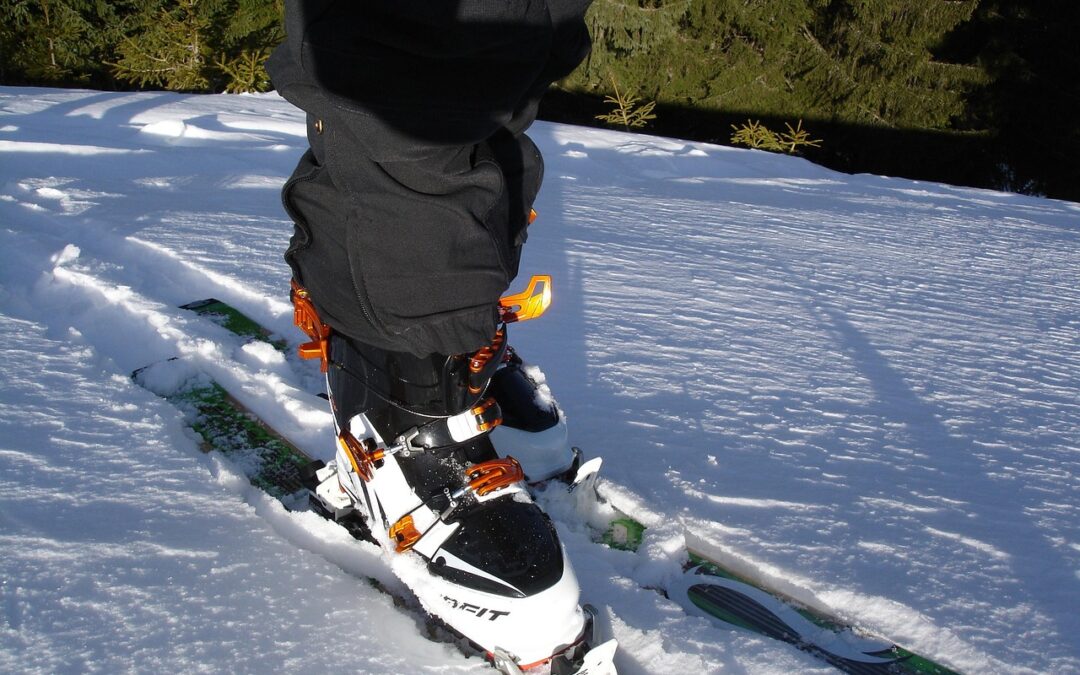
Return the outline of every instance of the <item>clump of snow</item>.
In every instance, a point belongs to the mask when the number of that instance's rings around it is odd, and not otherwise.
[[[62,266],[78,258],[81,252],[81,250],[76,246],[68,243],[63,249],[52,257],[51,261],[56,266]]]
[[[135,372],[135,380],[142,386],[162,397],[169,396],[186,389],[210,384],[211,378],[201,371],[195,368],[190,361],[179,359],[169,359],[146,366]]]

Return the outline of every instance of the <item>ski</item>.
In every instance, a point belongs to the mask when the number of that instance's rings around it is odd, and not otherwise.
[[[659,590],[689,614],[708,618],[721,627],[746,630],[795,646],[843,672],[859,675],[958,675],[955,671],[821,611],[804,605],[780,592],[738,575],[700,549],[688,543],[683,574]],[[253,484],[280,498],[289,499],[288,490],[313,489],[313,475],[320,467],[241,405],[216,383],[206,380],[167,398],[182,409],[195,411],[192,426],[218,450],[221,442],[241,438],[241,449],[222,452],[242,452],[258,470],[248,475]],[[563,484],[583,522],[590,523],[597,544],[633,552],[640,547],[647,527],[605,500],[599,475],[602,459],[598,457],[581,464],[572,475],[548,482]],[[284,341],[225,302],[210,298],[182,305],[247,340],[262,340],[282,350]],[[589,652],[597,663],[587,662],[590,673],[614,672],[608,646],[600,645]],[[342,522],[357,538],[371,538],[359,517],[356,523]],[[597,509],[613,514],[599,528],[589,514]],[[513,673],[514,664],[503,662],[502,671]],[[321,515],[333,519],[334,514],[324,510]],[[497,653],[492,661],[500,663]]]
[[[939,675],[956,675],[954,671],[919,656],[885,640],[866,635],[827,616],[798,605],[795,601],[763,589],[733,575],[688,548],[688,553],[692,566],[679,581],[670,585],[666,592],[692,614],[706,615],[720,621],[786,642],[820,658],[844,672],[857,674],[886,673],[919,673]]]
[[[953,670],[848,624],[833,616],[806,606],[778,591],[755,583],[727,569],[705,552],[688,543],[683,575],[662,588],[664,595],[677,603],[689,614],[708,618],[720,625],[745,630],[790,644],[822,660],[843,672],[859,675],[960,675]],[[607,518],[606,527],[594,529],[594,540],[612,548],[633,552],[641,546],[647,527],[631,516],[621,511],[602,496],[599,475],[602,458],[594,458],[580,467],[577,475],[568,483],[568,492],[574,500],[574,507],[586,523],[596,520],[587,516],[596,512],[599,505],[614,512],[614,517]]]

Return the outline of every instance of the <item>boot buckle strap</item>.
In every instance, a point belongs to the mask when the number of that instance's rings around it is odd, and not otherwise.
[[[428,449],[447,446],[465,442],[486,433],[502,423],[501,410],[494,398],[489,397],[461,413],[412,428],[396,438],[392,452],[401,452],[405,456],[412,452],[421,452]]]

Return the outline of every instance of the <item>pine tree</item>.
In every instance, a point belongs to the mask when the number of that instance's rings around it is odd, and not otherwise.
[[[144,0],[138,3],[138,13],[132,16],[127,36],[118,48],[119,58],[114,65],[116,76],[141,86],[162,87],[172,90],[200,91],[209,87],[208,73],[211,50],[210,32],[220,0]]]
[[[963,116],[965,94],[981,80],[981,71],[970,66],[944,62],[935,57],[935,51],[943,42],[948,33],[971,16],[979,0],[955,0],[951,2],[923,2],[919,0],[832,0],[807,32],[806,38],[815,43],[822,58],[814,69],[804,73],[804,85],[819,97],[819,105],[829,110],[835,118],[905,128],[946,129]]]
[[[18,83],[88,84],[104,80],[104,70],[101,64],[109,52],[109,45],[116,40],[117,13],[123,9],[123,3],[109,3],[90,0],[0,0],[0,81]]]
[[[729,111],[751,111],[757,114],[799,117],[806,109],[793,96],[795,90],[790,76],[804,67],[808,46],[803,38],[804,27],[815,20],[815,10],[824,0],[659,0],[646,4],[630,0],[598,0],[587,15],[594,38],[593,56],[564,86],[568,88],[609,93],[609,73],[626,86],[662,103]]]
[[[677,36],[683,15],[690,4],[689,0],[673,2],[653,1],[642,7],[636,0],[595,0],[587,16],[587,22],[593,41],[593,49],[583,65],[565,84],[571,88],[611,93],[610,86],[613,81],[624,83],[647,98],[655,98],[668,78],[667,65],[674,61],[665,53]],[[664,64],[663,72],[655,72],[656,64]]]
[[[283,0],[236,0],[230,12],[228,22],[222,32],[220,50],[216,63],[219,71],[224,77],[223,90],[235,93],[244,92],[267,91],[272,87],[264,65],[271,52],[285,37],[282,19],[284,9]]]
[[[281,0],[138,0],[137,10],[130,18],[125,28],[126,36],[118,48],[119,57],[113,67],[117,76],[141,87],[149,86],[188,91],[265,91],[270,86],[263,65],[272,48],[285,37],[281,21],[283,9]]]
[[[626,131],[643,128],[657,116],[653,113],[655,101],[643,102],[637,94],[620,91],[617,81],[613,79],[612,84],[614,95],[610,95],[605,98],[605,102],[611,105],[612,109],[609,113],[595,116],[595,118],[613,126],[620,126]]]
[[[800,102],[795,99],[791,73],[805,65],[805,46],[801,40],[801,29],[814,19],[814,3],[810,0],[772,0],[753,2],[738,0],[699,0],[689,9],[682,32],[684,39],[677,48],[684,65],[679,86],[685,101],[710,108],[786,117],[797,117],[805,112]]]

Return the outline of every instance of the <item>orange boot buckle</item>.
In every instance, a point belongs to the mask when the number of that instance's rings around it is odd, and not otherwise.
[[[294,322],[312,341],[300,345],[297,352],[302,359],[321,359],[321,372],[327,372],[329,361],[329,337],[331,333],[331,328],[322,322],[310,298],[309,292],[293,280],[290,294],[294,309]]]

